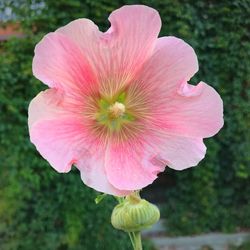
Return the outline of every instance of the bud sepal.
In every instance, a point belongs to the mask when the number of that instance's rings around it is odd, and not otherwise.
[[[122,230],[126,232],[139,232],[145,229],[149,228],[153,225],[159,220],[160,216],[160,212],[158,208],[153,204],[149,202],[144,199],[141,199],[138,192],[135,192],[127,197],[116,206],[113,210],[111,217],[111,222],[113,226],[117,229]]]

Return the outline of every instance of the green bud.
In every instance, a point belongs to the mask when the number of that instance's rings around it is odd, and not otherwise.
[[[141,199],[138,194],[133,194],[126,197],[126,199],[115,207],[112,213],[111,220],[112,225],[117,229],[122,230],[126,232],[137,232],[150,227],[158,221],[160,217],[160,213],[158,208],[144,199]]]

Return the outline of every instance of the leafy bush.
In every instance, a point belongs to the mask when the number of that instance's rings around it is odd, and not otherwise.
[[[124,4],[131,4],[136,1],[61,0],[57,1],[47,0],[39,1],[18,0],[20,1],[5,0],[6,5],[11,5],[15,14],[14,18],[21,21],[26,37],[21,39],[13,39],[0,45],[1,58],[0,63],[0,163],[0,248],[4,250],[20,249],[29,250],[33,248],[46,250],[109,249],[130,249],[130,244],[126,235],[112,229],[109,220],[114,201],[110,199],[97,206],[93,203],[97,193],[83,185],[76,170],[66,175],[56,173],[39,155],[29,141],[27,126],[27,108],[30,101],[44,86],[32,76],[31,67],[34,46],[44,34],[57,28],[76,18],[85,17],[92,19],[104,30],[108,27],[107,17],[112,10]],[[238,227],[250,227],[250,181],[248,132],[249,116],[249,89],[250,69],[247,64],[250,54],[249,35],[249,24],[250,4],[249,0],[237,1],[188,0],[180,1],[164,0],[166,1],[139,1],[159,10],[163,21],[162,35],[175,35],[189,42],[197,52],[200,64],[200,71],[192,81],[196,82],[201,79],[213,85],[222,95],[225,105],[225,127],[215,139],[205,140],[209,150],[206,159],[196,168],[180,172],[168,170],[166,174],[172,178],[166,190],[167,205],[162,214],[167,218],[169,231],[174,234],[193,233],[215,230],[233,231]]]

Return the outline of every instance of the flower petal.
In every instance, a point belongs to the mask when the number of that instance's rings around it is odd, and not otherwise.
[[[126,190],[136,190],[141,189],[150,184],[156,179],[158,173],[164,171],[166,165],[177,170],[181,170],[195,166],[204,158],[206,151],[206,147],[201,138],[190,138],[171,135],[164,132],[155,127],[151,127],[139,138],[133,142],[124,142],[121,144],[110,144],[106,154],[105,167],[109,182],[116,188]]]
[[[64,101],[59,92],[53,89],[50,89],[38,94],[31,102],[29,108],[29,120],[28,118],[30,136],[31,142],[34,143],[37,149],[46,160],[59,172],[68,172],[76,159],[76,154],[71,150],[73,146],[75,146],[76,141],[72,138],[77,135],[77,131],[79,131],[80,127],[79,123],[76,118],[71,113],[64,109]]]
[[[145,63],[141,71],[137,75],[134,83],[140,85],[141,89],[145,91],[156,99],[158,98],[162,99],[174,92],[176,92],[180,85],[184,80],[189,80],[198,70],[198,63],[196,55],[192,47],[186,43],[182,40],[175,37],[162,37],[157,40],[156,46],[153,54],[149,60]]]
[[[32,142],[43,157],[50,163],[53,168],[59,172],[69,172],[74,163],[81,172],[82,180],[89,186],[99,191],[115,195],[125,195],[129,192],[116,189],[108,182],[104,169],[104,159],[105,151],[104,147],[98,147],[100,150],[98,155],[97,151],[98,141],[92,138],[84,124],[84,120],[76,113],[72,112],[72,104],[59,90],[49,89],[41,93],[31,101],[29,108],[29,127],[30,137]]]
[[[119,62],[121,68],[125,68],[129,71],[133,71],[143,64],[148,57],[151,56],[153,50],[161,27],[161,20],[158,12],[154,9],[147,6],[141,5],[133,5],[129,6],[124,6],[112,12],[109,18],[111,24],[111,28],[107,32],[109,35],[111,44],[113,47],[112,49],[116,51],[116,62]]]
[[[198,68],[197,58],[193,49],[186,43],[182,40],[174,37],[164,37],[159,39],[154,54],[144,66],[134,83],[137,88],[140,88],[148,101],[151,111],[150,121],[160,128],[162,128],[168,133],[190,137],[198,137],[202,138],[209,137],[217,133],[223,125],[223,106],[221,98],[215,90],[204,83],[194,86],[186,83],[196,72]]]
[[[106,86],[102,88],[107,88],[108,83],[112,82],[111,87],[123,87],[114,85],[118,84],[122,85],[126,81],[131,78],[152,53],[161,25],[161,21],[157,11],[149,7],[141,5],[133,5],[131,6],[125,6],[111,13],[109,19],[111,23],[111,27],[107,32],[103,33],[99,31],[97,26],[91,21],[87,19],[78,19],[59,29],[55,32],[63,34],[73,41],[81,49],[83,54],[85,55],[102,84]]]
[[[55,118],[59,118],[68,117],[71,113],[64,109],[65,105],[65,96],[63,92],[59,90],[55,89],[47,89],[47,90],[40,92],[30,103],[28,113],[28,121],[29,129],[32,129],[32,126],[36,123],[40,121],[47,120],[52,120]]]
[[[55,31],[57,34],[61,34],[65,36],[73,43],[78,47],[87,59],[90,64],[94,67],[98,67],[98,65],[100,62],[100,57],[103,52],[102,50],[101,52],[102,45],[101,47],[103,33],[99,30],[97,26],[90,20],[85,18],[80,18],[82,19],[77,19],[64,26],[60,28]]]
[[[31,102],[29,106],[29,116],[28,120],[31,143],[34,143],[38,150],[44,158],[48,160],[51,165],[59,172],[67,172],[71,169],[71,165],[77,160],[78,153],[73,150],[82,140],[81,136],[85,128],[80,122],[79,116],[75,113],[73,111],[67,96],[66,97],[62,91],[54,89],[49,89],[39,93]]]
[[[205,138],[213,136],[220,130],[223,125],[223,103],[218,93],[211,87],[205,83],[201,82],[196,86],[191,85],[184,82],[176,94],[169,97],[166,97],[162,103],[157,103],[157,99],[156,97],[154,123],[158,124],[159,127],[169,133],[189,137],[196,137]]]
[[[111,184],[115,187],[119,189],[128,190],[136,190],[141,189],[146,186],[150,184],[157,178],[157,174],[165,169],[165,165],[163,164],[154,165],[154,163],[150,161],[154,155],[146,143],[143,144],[138,142],[132,143],[125,143],[117,145],[113,144],[110,144],[107,153],[105,163],[105,167],[107,174],[108,179]]]
[[[36,45],[35,50],[35,55],[33,59],[33,74],[40,80],[46,84],[50,87],[54,87],[66,90],[70,92],[74,90],[76,91],[88,89],[90,84],[95,82],[94,76],[91,69],[81,51],[72,41],[65,36],[59,33],[49,33]]]
[[[156,154],[153,160],[156,165],[164,163],[170,167],[176,170],[181,170],[195,166],[205,157],[206,151],[206,147],[204,144],[202,139],[198,138],[191,138],[169,135],[162,131],[155,130],[155,136],[153,140],[156,146],[154,150]]]
[[[106,193],[111,195],[120,196],[124,196],[129,194],[133,191],[128,191],[116,189],[113,185],[111,185],[107,178],[107,177],[104,165],[105,157],[105,152],[104,152],[96,147],[95,149],[94,147],[91,153],[89,149],[88,150],[86,155],[87,156],[78,161],[77,166],[81,173],[81,178],[84,183],[88,186],[100,192]]]

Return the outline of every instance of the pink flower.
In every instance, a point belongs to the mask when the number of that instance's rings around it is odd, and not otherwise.
[[[69,172],[73,164],[80,170],[82,179],[85,184],[99,191],[115,195],[124,195],[148,185],[156,179],[159,172],[163,171],[166,165],[174,169],[179,170],[195,166],[205,157],[206,148],[202,139],[215,135],[223,125],[223,106],[221,98],[215,90],[204,82],[200,82],[196,87],[186,82],[198,71],[197,57],[193,49],[181,39],[170,37],[157,38],[161,27],[161,21],[157,11],[146,6],[135,5],[122,7],[110,14],[111,27],[104,33],[89,19],[78,19],[47,35],[37,44],[33,61],[33,73],[40,80],[49,86],[49,89],[38,94],[31,102],[29,108],[29,126],[30,138],[42,156],[59,172]]]

